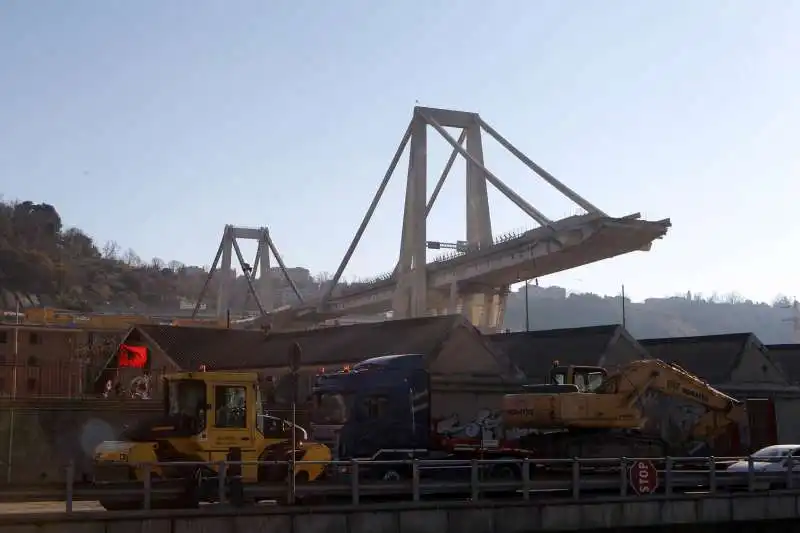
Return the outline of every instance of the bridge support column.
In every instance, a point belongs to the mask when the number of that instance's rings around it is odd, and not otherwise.
[[[448,314],[455,314],[459,313],[460,299],[458,291],[458,285],[455,281],[450,284],[449,298],[448,301]]]
[[[482,130],[476,115],[474,119],[466,128],[467,151],[472,157],[467,163],[466,223],[467,231],[466,239],[470,247],[483,248],[493,246],[492,228],[487,190],[487,180],[485,170],[482,143]],[[484,332],[492,332],[502,325],[497,322],[501,303],[496,289],[492,288],[477,292],[473,292],[464,296],[464,309],[471,322]]]
[[[256,254],[258,263],[251,266],[258,271],[257,292],[263,308],[268,311],[274,309],[274,299],[273,282],[270,261],[269,236],[269,230],[264,227],[263,232],[258,241],[258,246]]]
[[[218,318],[223,318],[226,316],[230,306],[231,272],[231,264],[233,244],[233,230],[232,226],[226,225],[223,232],[222,243],[221,241],[222,254],[218,286],[217,305],[216,309]]]
[[[427,312],[426,239],[427,169],[427,124],[416,112],[412,120],[408,173],[397,288],[393,301],[393,309],[395,318],[406,318],[424,316]]]

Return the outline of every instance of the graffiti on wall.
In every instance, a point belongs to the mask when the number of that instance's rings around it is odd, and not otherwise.
[[[693,427],[706,412],[704,407],[692,402],[678,398],[665,395],[655,391],[649,391],[640,400],[640,406],[643,412],[648,415],[643,429],[647,433],[657,435],[669,443],[676,444],[682,444],[686,443]],[[690,448],[703,443],[688,442]]]
[[[435,431],[443,437],[451,439],[479,440],[484,443],[489,442],[496,442],[502,440],[504,437],[501,415],[498,411],[487,409],[481,409],[475,416],[470,419],[462,420],[458,414],[454,414],[449,417],[438,420],[434,423]]]

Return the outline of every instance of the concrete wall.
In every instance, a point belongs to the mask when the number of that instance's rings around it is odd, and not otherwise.
[[[76,397],[84,394],[89,376],[99,371],[121,336],[119,332],[23,325],[19,327],[15,350],[14,327],[0,324],[0,392],[0,396],[33,397],[47,396]],[[16,376],[16,390],[13,383]]]
[[[790,397],[779,397],[775,399],[775,406],[778,429],[778,438],[780,443],[785,443],[789,444],[800,443],[800,424],[797,423],[800,418],[800,398]]]
[[[46,402],[16,402],[13,414],[9,404],[0,407],[0,483],[7,483],[9,467],[7,460],[10,444],[12,450],[10,470],[12,483],[17,484],[45,483],[65,480],[66,466],[71,459],[76,461],[76,482],[91,475],[91,455],[98,442],[115,439],[124,427],[145,418],[157,415],[161,408],[158,402],[95,400],[63,400]]]
[[[132,531],[154,533],[228,533],[253,532],[340,533],[531,533],[539,531],[645,531],[655,533],[757,531],[761,533],[800,533],[798,496],[780,494],[714,498],[689,498],[666,500],[625,500],[583,503],[550,501],[546,504],[512,504],[485,506],[451,503],[441,503],[435,506],[367,506],[340,508],[302,508],[293,512],[277,509],[167,513],[163,512],[135,513],[75,513],[71,515],[0,516],[0,530],[7,533],[127,533]]]

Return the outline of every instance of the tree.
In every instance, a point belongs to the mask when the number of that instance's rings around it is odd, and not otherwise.
[[[744,302],[745,300],[742,295],[734,291],[727,294],[723,296],[723,302],[729,304],[739,304]]]
[[[178,261],[174,260],[172,260],[167,265],[170,270],[176,273],[178,273],[184,269],[185,265],[182,263]]]
[[[122,261],[127,265],[134,268],[142,266],[142,261],[140,257],[133,249],[129,248],[122,256]]]
[[[794,301],[787,296],[782,294],[778,294],[773,300],[772,307],[784,308],[791,307]]]
[[[156,271],[160,271],[164,269],[164,261],[158,257],[154,257],[151,261],[150,265],[152,269]]]
[[[118,255],[119,255],[120,247],[116,241],[110,240],[104,244],[102,252],[103,258],[108,259],[117,259]]]
[[[89,258],[93,259],[101,256],[92,239],[81,230],[77,228],[70,228],[61,234],[61,242],[64,252],[69,256],[73,258]]]

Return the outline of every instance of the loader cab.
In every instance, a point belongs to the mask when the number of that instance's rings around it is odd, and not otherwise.
[[[559,365],[556,360],[550,372],[550,384],[555,385],[572,385],[576,386],[579,392],[594,392],[603,382],[607,376],[607,372],[605,368],[596,366]]]
[[[201,450],[209,452],[222,451],[235,447],[245,450],[256,446],[256,433],[258,417],[261,413],[261,405],[257,382],[257,375],[253,373],[207,372],[201,371],[169,375],[165,377],[165,409],[167,418],[174,421],[175,426],[183,428],[182,435],[191,438]]]

